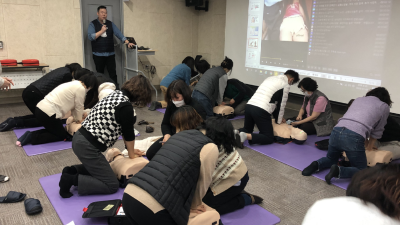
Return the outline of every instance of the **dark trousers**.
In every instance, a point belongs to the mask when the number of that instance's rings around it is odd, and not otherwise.
[[[297,126],[296,127],[302,130],[308,135],[313,135],[317,134],[316,129],[313,123],[311,122],[306,122],[308,123],[304,123]],[[292,118],[288,118],[288,120],[296,121],[297,116]],[[307,116],[305,113],[302,117],[302,119],[306,119],[307,117]]]
[[[146,158],[147,156],[148,160],[152,160],[152,159],[161,148],[163,144],[158,142],[163,141],[164,137],[162,137],[159,139],[150,146],[146,153]]]
[[[82,163],[87,172],[86,175],[81,173],[79,174],[78,181],[78,191],[79,195],[106,194],[112,194],[118,191],[119,187],[119,183],[116,176],[113,171],[110,165],[103,154],[82,135],[79,130],[74,134],[72,144],[72,148],[75,154]]]
[[[125,192],[122,199],[122,203],[125,214],[133,225],[153,225],[157,224],[168,225],[177,225],[177,224],[170,215],[166,209],[160,211],[154,214],[150,209],[134,198]]]
[[[62,141],[69,137],[69,135],[65,129],[63,125],[63,121],[61,119],[57,119],[55,114],[50,117],[48,115],[38,108],[36,108],[35,115],[38,120],[45,128],[40,130],[34,131],[32,133],[32,140],[31,144],[34,145],[49,143],[54,142]]]
[[[35,115],[36,106],[40,101],[44,99],[44,97],[42,93],[35,87],[33,85],[29,85],[29,86],[25,88],[22,94],[22,97],[25,104],[32,113],[31,115],[28,115],[20,117],[13,117],[16,121],[17,125],[17,127],[39,127],[43,125],[37,120],[37,119]]]
[[[206,194],[203,199],[203,202],[209,206],[213,208],[221,215],[232,212],[239,209],[243,208],[245,205],[245,201],[241,194],[248,182],[250,180],[247,172],[244,177],[241,179],[241,183],[240,186],[233,186],[221,193],[216,196],[215,197],[211,189],[209,188]]]
[[[252,140],[249,140],[249,144],[258,144],[263,145],[272,144],[274,141],[274,136],[272,122],[271,114],[262,108],[247,104],[245,110],[245,118],[244,127],[238,130],[241,132],[252,133]],[[253,133],[255,124],[257,126],[260,132],[257,134]]]
[[[104,74],[105,68],[106,66],[110,77],[115,83],[116,84],[118,84],[117,76],[116,72],[116,68],[115,55],[107,56],[99,56],[93,55],[94,62],[96,66],[96,71],[100,73]]]
[[[195,89],[192,93],[192,98],[196,99],[203,107],[206,112],[207,116],[206,116],[207,118],[215,116],[214,115],[213,109],[214,105],[213,102],[205,95],[202,93],[196,90]]]

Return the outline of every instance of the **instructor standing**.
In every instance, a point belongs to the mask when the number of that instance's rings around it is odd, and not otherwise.
[[[88,31],[88,37],[91,42],[92,47],[93,57],[96,67],[96,71],[104,74],[104,70],[106,66],[110,77],[118,85],[116,71],[115,55],[113,36],[114,35],[131,48],[134,44],[130,43],[113,22],[107,20],[107,8],[104,6],[99,6],[97,9],[97,14],[98,18],[94,20],[89,24]]]

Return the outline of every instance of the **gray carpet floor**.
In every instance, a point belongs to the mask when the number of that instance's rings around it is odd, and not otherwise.
[[[19,225],[26,224],[55,225],[62,224],[58,216],[47,197],[38,180],[42,177],[60,173],[65,166],[80,163],[71,149],[28,157],[22,148],[15,145],[17,139],[13,131],[0,133],[0,174],[10,176],[10,182],[0,183],[0,196],[4,196],[10,191],[16,191],[26,193],[28,198],[38,198],[41,202],[44,210],[40,215],[29,216],[25,213],[23,202],[18,203],[0,204],[0,225]],[[300,171],[250,149],[246,148],[239,151],[245,161],[249,171],[250,180],[245,190],[251,193],[260,196],[265,199],[261,206],[281,218],[280,224],[291,225],[300,225],[309,207],[316,201],[320,199],[345,195],[345,191],[335,186],[331,186],[314,177],[302,177]],[[134,126],[142,135],[137,139],[143,139],[147,137],[161,135],[160,125],[164,115],[156,111],[152,112],[144,108],[135,108],[139,121],[143,119],[154,122],[155,132],[150,134],[145,133],[145,126]],[[0,105],[0,122],[12,116],[22,116],[31,113],[23,103]],[[285,117],[296,116],[298,112],[290,109],[286,109]],[[244,119],[233,121],[234,128],[243,127]],[[123,141],[118,141],[114,147],[123,149]]]

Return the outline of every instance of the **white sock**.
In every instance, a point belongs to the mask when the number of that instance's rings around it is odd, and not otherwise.
[[[247,139],[247,133],[243,132],[240,132],[239,135],[242,143],[244,143]]]

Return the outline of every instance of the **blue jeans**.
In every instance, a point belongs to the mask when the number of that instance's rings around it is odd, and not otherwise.
[[[317,161],[319,165],[319,170],[322,170],[328,168],[337,163],[344,150],[350,162],[352,167],[339,167],[340,172],[339,174],[339,178],[351,178],[354,174],[360,170],[367,168],[367,161],[365,151],[365,138],[358,134],[344,127],[335,127],[332,132],[330,137],[328,151],[327,156],[322,158]]]
[[[213,105],[209,98],[207,96],[200,92],[196,90],[194,90],[192,94],[192,98],[196,99],[203,107],[206,112],[207,116],[206,118],[212,117],[214,116],[213,109]]]

